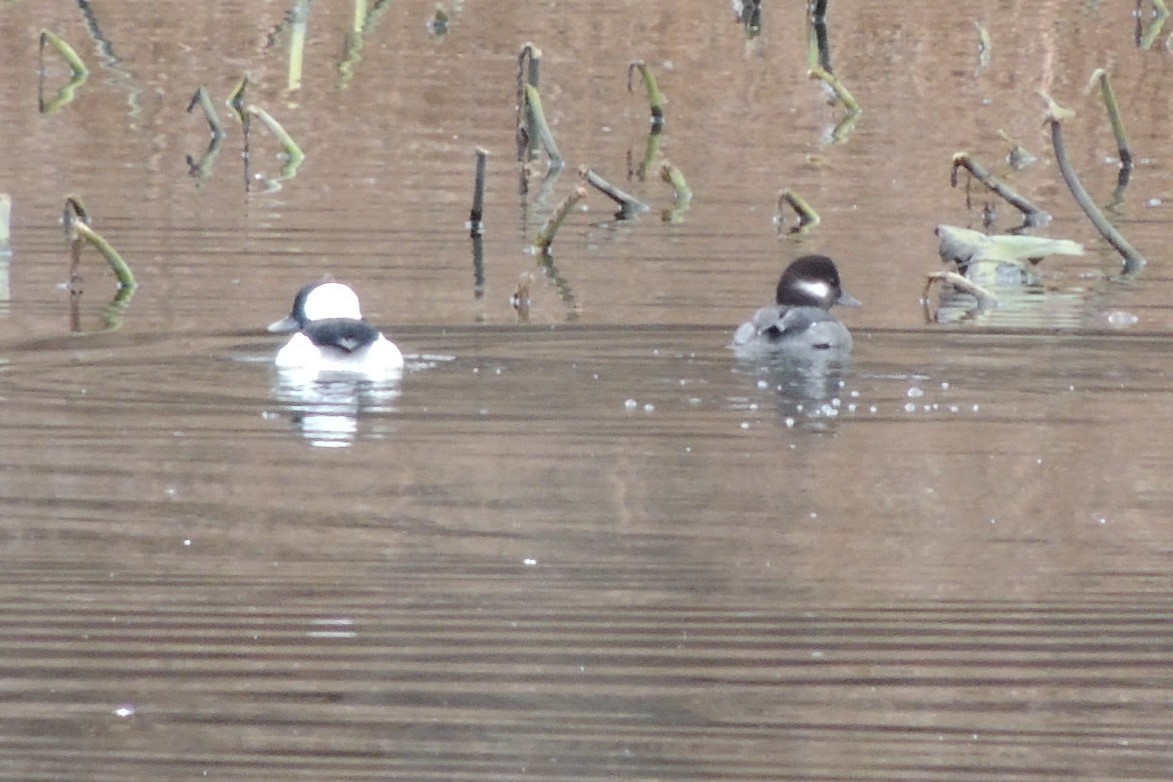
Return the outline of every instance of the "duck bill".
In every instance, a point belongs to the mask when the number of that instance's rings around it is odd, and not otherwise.
[[[291,333],[301,330],[298,322],[291,314],[282,319],[269,324],[267,331],[271,333]]]
[[[853,307],[857,307],[862,306],[862,302],[854,297],[845,290],[841,290],[840,294],[835,303],[840,306]]]

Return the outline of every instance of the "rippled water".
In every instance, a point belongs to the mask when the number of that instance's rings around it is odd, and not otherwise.
[[[830,3],[828,29],[832,65],[865,108],[852,126],[809,80],[803,4],[764,5],[757,35],[721,3],[454,4],[447,34],[429,31],[433,3],[220,3],[0,3],[3,190],[13,197],[12,241],[0,304],[0,666],[0,777],[13,780],[720,779],[1168,779],[1171,766],[1170,468],[1173,312],[1162,242],[1167,224],[1167,30],[1140,46],[1131,5],[985,2],[969,7]],[[920,295],[939,263],[934,225],[980,226],[986,196],[949,187],[950,156],[964,147],[1054,213],[1045,234],[1084,242],[1088,255],[1044,260],[1038,283],[986,314],[927,325]],[[400,380],[291,383],[270,366],[279,340],[263,332],[301,285],[327,271],[356,285],[367,311],[410,355]],[[737,362],[726,347],[734,326],[768,298],[784,260],[807,250],[834,254],[862,308],[844,313],[857,342],[850,362],[766,368]],[[1098,103],[1078,96],[1092,68],[1110,64],[1139,164],[1112,216],[1150,260],[1139,277],[1118,279],[1119,260],[1075,210],[1050,159],[1037,86],[1080,109],[1067,128],[1077,166],[1102,204],[1116,185],[1115,146]],[[252,93],[306,149],[301,169],[266,192],[283,165],[271,136],[254,136],[247,192],[237,124],[202,179],[187,169],[208,143],[201,120],[182,111],[201,82],[220,103],[246,69]],[[569,167],[542,200],[539,162],[523,197],[513,153],[516,56],[525,40],[543,48],[543,99]],[[673,195],[655,176],[627,178],[648,148],[647,104],[623,89],[628,61],[650,62],[669,100],[660,152],[685,171],[696,198],[678,223],[660,220]],[[71,299],[58,215],[72,191],[133,265],[141,287],[120,304],[100,257],[86,251],[84,293]],[[526,247],[585,163],[653,205],[639,221],[614,222],[608,201],[593,192],[555,240],[554,269],[538,266]],[[37,36],[44,27],[72,41],[93,71],[70,103],[37,112]],[[475,146],[490,150],[483,298],[477,298],[467,219]],[[780,235],[772,220],[779,187],[800,190],[824,218],[804,235]],[[289,90],[293,18],[308,20],[300,88]],[[1042,160],[1022,173],[1008,170],[1002,128]],[[534,275],[528,323],[508,302],[522,274]],[[1005,233],[1019,221],[1004,204],[992,230]],[[975,21],[988,29],[993,49],[983,63]],[[69,71],[47,51],[51,88]]]

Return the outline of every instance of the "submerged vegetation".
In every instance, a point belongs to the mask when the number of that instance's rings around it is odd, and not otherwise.
[[[564,302],[574,302],[569,283],[552,264],[555,237],[589,211],[588,194],[599,193],[617,206],[610,220],[591,222],[592,229],[622,222],[637,224],[654,206],[663,223],[677,225],[690,217],[695,195],[680,167],[664,157],[667,102],[651,65],[641,58],[627,62],[625,89],[632,95],[641,84],[650,118],[642,152],[628,148],[625,182],[610,181],[598,172],[620,170],[617,161],[576,162],[580,180],[560,199],[556,187],[567,160],[554,137],[568,97],[558,86],[542,89],[543,52],[534,43],[525,42],[517,54],[516,129],[519,192],[525,236]],[[301,89],[311,21],[312,0],[290,0],[286,12],[265,38],[264,51],[280,50],[287,58],[284,83],[253,98],[250,77],[243,75],[225,101],[231,114],[241,125],[245,192],[269,193],[296,176],[307,154],[262,102],[278,112],[300,108],[293,98]],[[931,274],[929,284],[946,283],[962,287],[986,306],[999,298],[970,278],[964,285],[955,277],[977,261],[1016,265],[1029,272],[1038,256],[1072,250],[1066,240],[992,233],[997,208],[988,201],[981,216],[986,232],[972,237],[959,232],[971,230],[945,225],[938,228],[943,254],[958,268]],[[833,67],[826,0],[807,2],[806,75],[822,84],[836,123],[824,143],[846,143],[864,109]],[[41,113],[54,113],[71,103],[91,73],[82,58],[60,35],[45,29],[40,33],[38,99]],[[1062,131],[1067,113],[1047,97],[1051,109],[1046,120],[1057,165],[1074,199],[1106,241],[1122,255],[1124,276],[1135,276],[1147,262],[1088,196],[1067,155]],[[1024,217],[1014,235],[1049,225],[1052,215],[964,150],[951,156],[951,184],[958,188],[964,171],[967,207],[978,187],[1016,208]],[[363,45],[391,4],[388,0],[355,0],[338,69],[339,87],[345,87],[358,73]],[[1099,90],[1119,152],[1120,174],[1109,213],[1122,202],[1135,161],[1110,75],[1101,67],[1091,77],[1090,88]],[[473,244],[474,296],[480,300],[486,287],[484,249],[487,148],[477,147],[473,198],[467,226]],[[207,148],[199,157],[187,155],[188,170],[200,183],[210,178],[228,132],[207,89],[200,85],[186,106],[189,114],[198,107],[211,133]],[[70,197],[67,221],[75,257],[87,243],[100,251],[118,276],[121,288],[134,288],[134,277],[121,257],[91,226],[80,201]],[[804,241],[820,223],[820,215],[798,192],[802,181],[779,191],[775,224],[790,241]],[[1163,29],[1168,13],[1163,0],[1152,0],[1137,7],[1137,46],[1148,49]],[[257,122],[280,143],[283,163],[276,176],[253,173]],[[94,8],[83,8],[86,27],[97,45],[99,64],[128,77],[99,28]],[[751,51],[762,24],[762,2],[736,2],[734,7]],[[46,99],[46,49],[70,68],[70,81]],[[457,2],[450,12],[438,6],[423,26],[435,37],[458,32],[450,23],[461,7]],[[978,41],[978,70],[990,66],[994,39],[983,24],[974,20]],[[1003,132],[1002,137],[1013,144],[1008,161],[1017,170],[1035,158]],[[671,201],[647,185],[649,174],[671,187]],[[529,183],[543,156],[546,162],[538,187],[531,193]],[[7,214],[0,227],[0,251],[7,241]],[[676,159],[685,159],[688,150],[672,150]],[[602,114],[608,106],[591,107]],[[696,121],[683,112],[682,121]],[[273,97],[275,88],[286,101]]]

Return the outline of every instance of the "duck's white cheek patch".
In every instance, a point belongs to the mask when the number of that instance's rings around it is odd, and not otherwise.
[[[800,282],[799,287],[804,293],[815,299],[830,298],[831,288],[829,284],[823,281],[808,281]]]

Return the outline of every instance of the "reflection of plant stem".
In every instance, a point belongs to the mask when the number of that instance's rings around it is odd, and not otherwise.
[[[121,288],[133,288],[137,286],[134,276],[129,266],[117,251],[99,234],[90,227],[88,215],[79,198],[70,195],[66,200],[64,214],[64,224],[71,241],[74,268],[79,264],[81,245],[87,242],[94,246],[104,257],[118,278]]]
[[[377,0],[368,12],[366,5],[367,0],[355,0],[353,27],[351,34],[347,36],[347,43],[343,59],[337,66],[341,77],[341,84],[345,87],[352,76],[355,68],[360,60],[365,38],[373,28],[379,18],[389,7],[389,0]]]
[[[550,255],[544,254],[539,257],[539,264],[546,275],[554,284],[559,297],[568,308],[569,312],[569,317],[573,318],[578,308],[577,302],[568,280],[563,276]]]
[[[922,296],[922,302],[926,323],[932,323],[937,321],[937,313],[930,309],[930,291],[935,282],[949,283],[958,289],[974,296],[977,300],[979,309],[999,306],[999,301],[995,296],[982,286],[955,272],[947,271],[939,271],[928,274]]]
[[[546,119],[538,90],[530,84],[525,85],[526,104],[531,126],[534,128],[542,146],[549,158],[551,168],[561,169],[564,165],[564,161],[558,149]]]
[[[209,143],[208,147],[198,161],[190,155],[186,156],[190,174],[200,179],[208,179],[212,174],[212,168],[223,144],[223,137],[213,136]]]
[[[587,195],[586,189],[581,186],[577,186],[574,191],[561,202],[547,221],[539,233],[535,241],[535,246],[542,256],[549,256],[551,252],[550,248],[556,234],[564,220],[572,208]]]
[[[796,214],[798,218],[798,224],[790,229],[789,233],[804,233],[819,224],[821,219],[817,213],[802,196],[789,189],[784,189],[779,192],[778,205],[778,225],[784,225],[783,206],[789,206]]]
[[[990,35],[987,29],[980,23],[975,20],[974,25],[977,29],[979,40],[979,66],[983,66],[989,64],[992,53],[992,43]]]
[[[6,193],[0,193],[0,255],[6,255],[10,253],[10,241],[11,197]]]
[[[957,170],[963,168],[986,187],[1022,212],[1027,224],[1035,226],[1048,224],[1051,219],[1050,215],[993,175],[980,164],[973,160],[969,152],[957,152],[953,157],[951,172],[951,185],[957,187]]]
[[[1169,15],[1169,11],[1164,0],[1150,0],[1154,13],[1153,17],[1147,28],[1141,30],[1141,15],[1140,10],[1141,0],[1138,0],[1136,17],[1137,21],[1137,44],[1140,49],[1146,51],[1150,49],[1156,38],[1160,33]]]
[[[483,235],[484,196],[486,183],[487,150],[478,147],[475,153],[476,157],[473,200],[469,218],[470,236],[475,237]]]
[[[478,233],[471,235],[474,276],[474,298],[478,300],[482,299],[484,295],[486,281],[485,276],[484,253],[484,249],[483,245],[484,239],[482,234]]]
[[[212,138],[206,151],[199,161],[195,161],[193,157],[187,155],[187,160],[191,174],[201,179],[205,179],[211,176],[212,166],[221,148],[226,133],[205,87],[201,85],[193,96],[187,109],[189,113],[198,105],[202,110],[209,125]]]
[[[1040,93],[1049,104],[1049,112],[1047,120],[1051,128],[1052,142],[1058,167],[1075,200],[1101,234],[1124,258],[1123,275],[1132,275],[1140,271],[1146,264],[1146,260],[1104,216],[1082,185],[1067,156],[1060,121],[1074,113],[1057,105],[1049,95]]]
[[[658,130],[664,125],[664,115],[663,110],[664,98],[658,87],[655,77],[644,61],[637,60],[629,64],[627,79],[627,88],[629,93],[633,91],[633,75],[636,70],[640,72],[645,89],[650,110],[653,129]]]
[[[292,178],[303,161],[305,157],[301,149],[279,122],[270,115],[262,108],[251,103],[246,109],[247,115],[257,117],[266,127],[281,143],[288,157],[288,161],[282,170],[281,178]]]
[[[597,189],[621,207],[618,217],[624,219],[649,210],[648,206],[633,195],[619,189],[588,167],[583,166],[579,171],[580,176],[589,184]]]
[[[1133,167],[1133,159],[1121,114],[1107,71],[1101,68],[1093,72],[1089,87],[1099,80],[1101,93],[1117,145],[1122,166],[1128,168]]]
[[[290,92],[300,90],[302,78],[305,44],[308,26],[309,8],[309,0],[299,0],[291,11],[290,26],[291,30],[287,87]]]
[[[674,189],[674,204],[672,210],[665,210],[661,217],[665,222],[678,223],[690,206],[693,195],[683,174],[678,167],[668,161],[663,161],[660,171],[662,179],[672,185]]]

